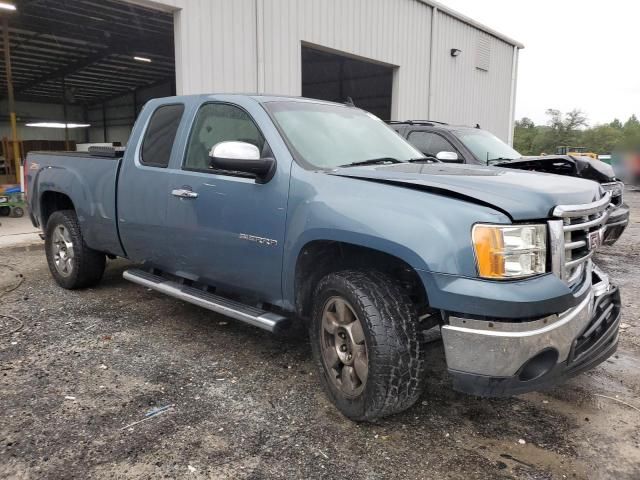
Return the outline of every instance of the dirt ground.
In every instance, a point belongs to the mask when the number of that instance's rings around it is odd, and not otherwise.
[[[440,343],[431,344],[431,382],[418,404],[406,412],[373,424],[355,424],[342,417],[322,394],[313,369],[308,342],[282,339],[129,283],[121,278],[127,262],[110,261],[103,284],[94,289],[70,292],[57,287],[49,276],[41,247],[3,248],[0,253],[0,313],[18,318],[23,326],[17,333],[5,333],[22,325],[11,319],[0,318],[0,478],[55,478],[347,478],[351,479],[406,478],[640,479],[640,293],[640,191],[628,191],[627,200],[632,206],[632,224],[616,246],[604,248],[597,261],[621,287],[624,307],[621,341],[617,355],[595,369],[551,390],[507,399],[481,399],[453,392],[444,369],[444,355]],[[175,405],[157,416],[144,417],[152,408]]]

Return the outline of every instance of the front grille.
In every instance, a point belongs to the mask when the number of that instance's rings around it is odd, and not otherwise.
[[[603,239],[603,227],[611,213],[611,195],[608,191],[601,199],[590,204],[557,206],[552,213],[563,220],[551,221],[553,256],[553,271],[570,285],[574,284],[581,278],[587,263]]]

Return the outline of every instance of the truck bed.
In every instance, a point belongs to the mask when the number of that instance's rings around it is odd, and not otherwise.
[[[45,230],[48,217],[47,205],[53,202],[65,202],[67,198],[75,208],[87,245],[93,249],[117,255],[124,255],[118,234],[116,196],[116,188],[121,159],[117,156],[111,156],[80,152],[30,152],[25,163],[25,180],[32,224]]]

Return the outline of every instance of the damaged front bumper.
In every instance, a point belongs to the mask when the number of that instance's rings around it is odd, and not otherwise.
[[[603,245],[612,245],[618,240],[628,225],[630,214],[629,206],[624,203],[614,209],[609,217],[605,226],[603,238]]]
[[[563,381],[600,363],[609,357],[617,347],[620,316],[620,295],[617,287],[611,285],[606,274],[590,263],[589,268],[592,281],[586,281],[578,295],[580,301],[576,306],[562,313],[531,321],[480,320],[453,316],[449,316],[449,324],[441,327],[448,369],[453,378],[453,385],[456,390],[482,396],[506,396],[540,389]]]

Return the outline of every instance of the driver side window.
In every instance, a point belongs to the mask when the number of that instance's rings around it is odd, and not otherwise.
[[[408,141],[424,154],[434,157],[439,153],[444,151],[453,152],[458,152],[450,142],[440,135],[434,133],[423,131],[413,131],[408,137]]]
[[[184,169],[195,170],[211,170],[209,152],[214,145],[224,141],[241,141],[255,145],[263,154],[267,145],[264,138],[251,118],[245,111],[234,105],[218,103],[210,103],[202,106],[198,112],[190,136],[184,165]]]

